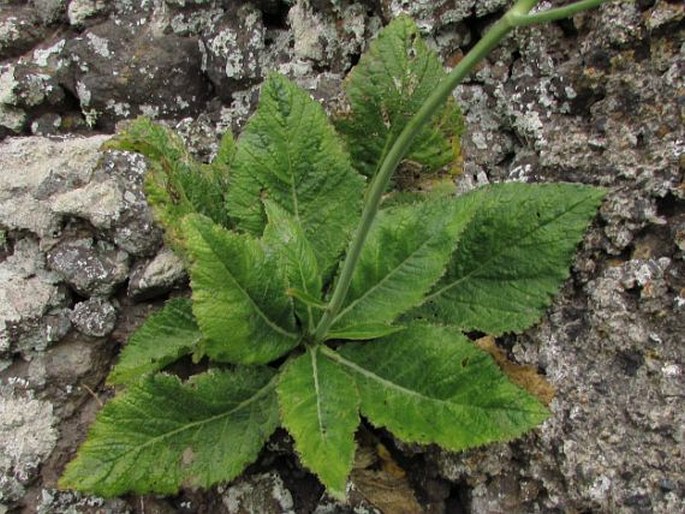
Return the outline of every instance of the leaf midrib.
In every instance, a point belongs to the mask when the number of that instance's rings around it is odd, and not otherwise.
[[[502,244],[500,252],[492,254],[486,259],[482,261],[480,266],[477,266],[467,274],[448,284],[429,295],[424,298],[423,303],[425,304],[441,296],[448,291],[465,281],[477,275],[484,269],[491,264],[492,261],[500,257],[509,246]],[[581,199],[562,212],[540,224],[535,226],[532,230],[517,238],[518,241],[522,241],[531,236],[537,231],[550,224],[574,210],[578,206],[586,202],[588,199]]]
[[[356,305],[372,294],[386,282],[403,268],[406,263],[427,246],[436,239],[438,239],[441,235],[441,231],[436,231],[419,245],[391,270],[379,281],[360,296],[355,299],[343,309],[339,313],[334,320],[331,326],[333,327]],[[438,276],[435,280],[438,280]]]
[[[320,386],[319,381],[318,368],[316,356],[316,349],[314,349],[309,352],[311,357],[312,371],[316,400],[317,417],[319,432],[321,439],[325,441],[327,437],[326,431],[324,430],[322,417],[323,418],[321,403]]]
[[[142,444],[126,450],[123,454],[124,455],[134,452],[140,452],[152,445],[183,432],[198,427],[204,426],[215,421],[219,420],[247,407],[252,403],[259,400],[265,396],[270,390],[275,388],[278,374],[275,374],[270,380],[253,395],[249,398],[241,402],[230,410],[202,420],[192,422],[158,436],[152,438]],[[145,415],[149,413],[140,409],[136,405],[135,408]],[[116,456],[117,459],[122,457]]]
[[[220,256],[214,249],[213,245],[207,243],[207,246],[214,256],[215,256],[216,260],[225,271],[230,279],[236,287],[249,302],[257,313],[265,322],[270,328],[284,336],[291,339],[296,339],[300,336],[284,329],[271,320],[255,301],[252,297],[243,287],[231,271],[225,264],[223,260]]]
[[[393,389],[399,392],[416,398],[420,400],[440,404],[478,410],[487,411],[493,410],[500,411],[527,412],[533,413],[538,411],[528,409],[499,407],[495,409],[490,409],[470,403],[463,403],[452,401],[452,399],[442,399],[431,397],[421,393],[404,387],[396,383],[382,377],[360,366],[354,362],[346,359],[338,353],[331,349],[325,346],[321,346],[321,352],[328,358],[336,362],[369,379],[382,384],[390,389]]]

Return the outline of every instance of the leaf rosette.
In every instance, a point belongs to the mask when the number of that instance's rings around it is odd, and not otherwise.
[[[316,101],[283,76],[272,74],[264,83],[258,108],[236,142],[226,136],[214,161],[209,164],[194,163],[176,136],[144,119],[136,122],[109,145],[144,153],[152,162],[145,190],[158,220],[167,229],[167,240],[188,262],[192,297],[171,300],[140,327],[125,347],[108,381],[121,389],[101,411],[76,457],[67,467],[60,485],[109,497],[127,492],[172,494],[184,486],[208,486],[237,477],[279,426],[292,435],[301,463],[318,476],[331,495],[344,497],[355,454],[355,434],[363,418],[406,442],[431,444],[455,451],[520,436],[544,420],[549,413],[538,398],[510,381],[491,357],[463,335],[473,330],[498,335],[523,330],[537,322],[566,277],[575,248],[604,194],[599,189],[573,184],[495,184],[458,197],[446,193],[418,194],[381,208],[370,222],[342,303],[333,311],[329,300],[342,279],[338,269],[349,251],[352,235],[366,225],[361,212],[366,184],[404,123],[415,114],[445,73],[408,18],[401,17],[384,30],[346,82],[352,111],[332,124]],[[454,139],[458,137],[457,108],[450,104],[420,132],[408,155],[432,169],[454,160]],[[184,381],[167,371],[170,364],[188,357],[209,362],[208,369]]]

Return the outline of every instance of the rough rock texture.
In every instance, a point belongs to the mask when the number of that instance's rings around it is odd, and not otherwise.
[[[170,294],[184,294],[187,280],[181,261],[164,247],[141,190],[146,160],[132,154],[99,150],[117,123],[145,112],[176,128],[199,158],[209,159],[223,130],[238,131],[253,110],[261,81],[272,70],[289,75],[332,111],[337,105],[340,84],[378,28],[402,11],[412,15],[448,67],[455,64],[509,2],[462,0],[263,0],[259,1],[159,0],[136,2],[128,0],[0,0],[0,371],[0,512],[78,513],[207,512],[320,513],[377,512],[371,504],[354,498],[366,488],[350,485],[350,506],[327,498],[318,482],[298,465],[286,434],[279,432],[243,478],[207,491],[184,490],[176,497],[131,496],[109,501],[56,490],[56,481],[102,403],[112,394],[102,381],[129,333]],[[685,6],[674,0],[611,2],[566,22],[515,31],[454,93],[465,113],[464,172],[457,182],[461,192],[491,181],[572,181],[605,186],[609,193],[575,260],[571,277],[541,323],[525,333],[498,338],[498,344],[516,361],[537,366],[557,389],[550,420],[518,441],[456,454],[398,443],[384,433],[376,433],[407,473],[414,495],[427,513],[673,513],[685,511],[685,348],[685,132]]]
[[[187,277],[183,261],[169,249],[164,249],[149,261],[141,261],[131,270],[127,294],[137,301],[161,296],[180,286]]]
[[[70,315],[70,319],[73,324],[82,334],[97,337],[104,337],[112,332],[116,323],[116,309],[111,303],[104,299],[95,297],[75,305]]]
[[[285,514],[294,514],[294,504],[291,493],[286,489],[281,478],[276,474],[263,474],[253,476],[244,481],[240,481],[230,487],[223,493],[222,502],[229,514],[245,514],[253,512],[279,512]]]
[[[24,381],[17,379],[1,385],[0,406],[0,491],[4,501],[20,500],[24,486],[37,476],[42,462],[53,450],[58,436],[55,426],[57,422],[50,403],[35,398],[32,392]]]
[[[14,353],[30,354],[31,351],[44,350],[51,343],[58,340],[68,332],[70,325],[67,311],[65,307],[68,297],[67,291],[56,275],[45,268],[45,257],[40,251],[38,243],[31,237],[16,242],[13,254],[0,263],[0,368],[4,368],[11,363],[10,356]]]

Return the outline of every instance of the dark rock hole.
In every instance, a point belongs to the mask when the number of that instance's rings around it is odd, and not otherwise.
[[[641,352],[634,350],[626,350],[616,353],[615,361],[624,374],[631,377],[635,376],[638,370],[645,362],[644,357]]]
[[[673,193],[669,192],[664,197],[656,199],[657,212],[659,216],[670,217],[680,214],[685,214],[685,201],[676,197]]]
[[[466,483],[456,483],[451,487],[449,495],[445,502],[445,512],[452,514],[466,514],[471,512],[470,503],[471,490]]]
[[[287,30],[288,26],[287,18],[290,7],[286,2],[276,2],[273,8],[264,10],[262,14],[262,21],[266,29]]]

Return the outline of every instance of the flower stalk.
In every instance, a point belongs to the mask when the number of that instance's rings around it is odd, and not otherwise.
[[[488,31],[436,88],[433,93],[404,128],[386,155],[371,183],[362,213],[361,221],[356,230],[341,268],[339,277],[335,285],[329,302],[313,334],[315,341],[320,342],[325,340],[327,333],[341,309],[350,286],[355,269],[371,227],[380,207],[382,196],[386,190],[393,174],[410,148],[412,143],[421,130],[433,117],[450,96],[452,92],[475,67],[481,61],[515,28],[559,20],[600,5],[608,0],[580,0],[569,5],[531,13],[540,0],[518,0]]]

